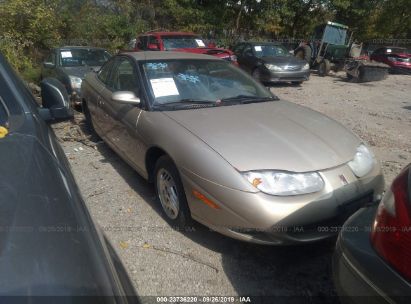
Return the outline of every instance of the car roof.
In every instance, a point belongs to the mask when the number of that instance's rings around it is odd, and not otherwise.
[[[57,50],[74,49],[94,49],[105,50],[105,49],[100,47],[84,46],[64,46],[56,48]]]
[[[157,60],[180,59],[187,59],[218,60],[222,60],[214,56],[184,52],[162,51],[148,51],[144,52],[125,52],[120,54],[125,54],[132,57],[136,60],[140,61],[149,60]]]
[[[191,32],[164,32],[158,31],[160,32],[148,32],[141,35],[153,35],[170,36],[185,36],[189,35],[190,36],[199,36]]]
[[[274,42],[276,41],[272,42],[258,41],[249,41],[244,43],[248,43],[252,45],[281,45],[281,43],[279,42]]]

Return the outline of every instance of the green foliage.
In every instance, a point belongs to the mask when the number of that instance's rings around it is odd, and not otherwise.
[[[196,32],[210,39],[214,39],[227,47],[238,39],[291,38],[308,38],[315,26],[328,20],[339,22],[347,25],[355,31],[355,35],[358,40],[381,38],[411,38],[411,21],[410,0],[224,0],[105,0],[0,0],[0,50],[20,73],[31,79],[35,79],[42,53],[49,48],[61,45],[91,45],[105,47],[114,52],[127,47],[128,42],[138,34],[148,30],[159,29]]]

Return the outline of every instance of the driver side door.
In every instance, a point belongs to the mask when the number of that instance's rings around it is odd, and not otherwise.
[[[132,59],[121,56],[115,58],[115,60],[111,76],[109,89],[104,92],[101,106],[104,113],[104,128],[106,132],[106,138],[110,146],[138,171],[144,169],[144,163],[143,144],[142,139],[139,135],[137,127],[138,120],[143,111],[141,105],[123,104],[112,100],[112,96],[113,92],[130,91],[140,98],[140,90],[141,86],[136,67]]]

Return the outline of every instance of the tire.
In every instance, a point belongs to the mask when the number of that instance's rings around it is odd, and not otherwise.
[[[330,69],[330,64],[329,60],[325,59],[321,61],[318,68],[318,75],[322,77],[327,76],[329,74],[331,67]]]
[[[299,58],[308,62],[309,63],[311,62],[311,58],[312,52],[311,48],[309,45],[305,45],[297,48],[294,53],[295,57]]]
[[[85,100],[83,100],[82,103],[82,111],[85,117],[86,125],[92,135],[96,136],[96,137],[99,141],[100,139],[99,135],[95,131],[91,116],[87,104]]]
[[[169,156],[165,155],[159,158],[155,166],[154,174],[155,188],[157,199],[161,206],[164,214],[166,218],[173,228],[179,230],[183,230],[187,227],[192,224],[191,216],[182,182],[177,168]]]

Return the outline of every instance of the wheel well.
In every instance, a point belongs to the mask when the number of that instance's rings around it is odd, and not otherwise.
[[[148,180],[149,182],[153,182],[154,172],[155,166],[158,159],[162,156],[167,154],[165,151],[160,148],[157,147],[153,147],[148,150],[146,154],[145,161],[146,168],[148,175]]]

